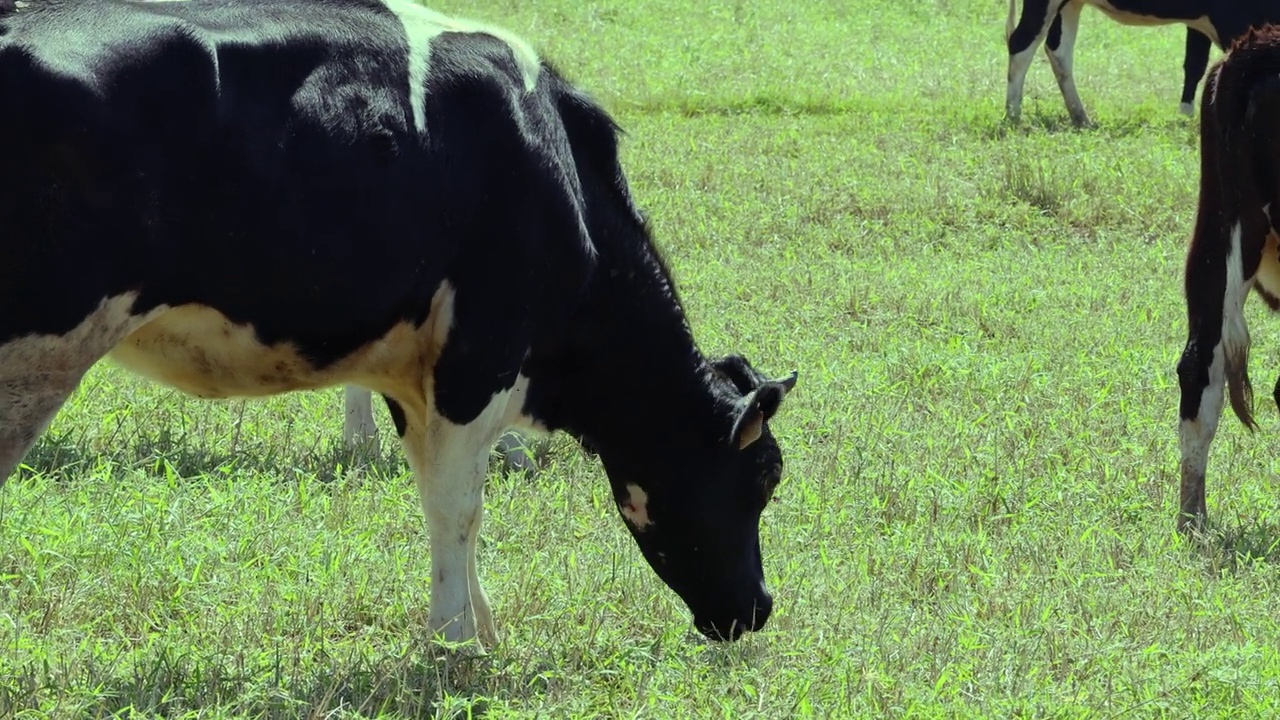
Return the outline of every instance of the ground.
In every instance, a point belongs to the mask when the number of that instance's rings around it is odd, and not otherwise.
[[[423,654],[429,575],[425,525],[400,451],[354,464],[341,455],[341,389],[248,403],[196,401],[144,383],[106,364],[97,366],[0,498],[0,714],[31,718],[165,713],[170,717],[464,717],[466,709],[492,717],[1264,717],[1280,711],[1280,633],[1273,595],[1280,582],[1279,416],[1268,395],[1280,364],[1280,323],[1250,300],[1260,432],[1250,435],[1228,413],[1212,455],[1208,490],[1214,537],[1194,548],[1174,533],[1178,486],[1176,363],[1186,336],[1180,276],[1196,195],[1198,123],[1177,115],[1183,30],[1121,28],[1086,10],[1077,55],[1078,84],[1098,129],[1072,130],[1043,54],[1031,69],[1022,129],[1003,129],[1005,3],[986,0],[582,3],[578,0],[451,0],[436,6],[501,23],[525,35],[620,118],[625,165],[681,285],[695,331],[708,353],[739,350],[771,374],[800,369],[800,385],[773,426],[787,457],[785,479],[763,525],[765,568],[777,605],[766,631],[725,647],[696,636],[681,602],[654,577],[627,536],[598,463],[559,439],[541,481],[492,476],[479,562],[503,639],[488,656],[447,666]]]

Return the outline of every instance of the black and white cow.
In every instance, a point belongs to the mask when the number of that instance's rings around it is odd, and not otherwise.
[[[349,385],[344,388],[344,444],[350,450],[371,447],[376,450],[378,446],[378,433],[373,414],[372,393],[366,389]],[[506,432],[498,440],[496,448],[507,471],[523,471],[531,478],[537,476],[538,468],[531,451],[524,440],[517,432]]]
[[[1182,24],[1187,27],[1184,61],[1184,80],[1180,109],[1186,115],[1193,114],[1196,89],[1208,65],[1211,43],[1223,48],[1252,27],[1280,19],[1280,0],[1023,0],[1022,13],[1018,16],[1017,0],[1010,0],[1005,33],[1009,56],[1007,86],[1006,115],[1013,122],[1019,121],[1025,79],[1037,48],[1043,43],[1071,119],[1076,125],[1087,125],[1090,121],[1076,88],[1073,73],[1073,51],[1082,10],[1087,5],[1097,8],[1116,21],[1128,25],[1148,26]]]
[[[0,479],[8,476],[93,363],[107,355],[131,370],[200,397],[259,396],[344,384],[372,389],[384,397],[415,474],[431,538],[430,629],[449,640],[494,642],[495,629],[475,560],[488,449],[506,427],[565,431],[591,445],[603,463],[621,515],[649,565],[691,608],[696,628],[711,638],[732,640],[765,624],[774,604],[764,582],[758,526],[782,474],[782,456],[768,425],[796,378],[766,378],[739,355],[708,359],[696,346],[671,278],[627,189],[612,120],[521,41],[504,30],[446,17],[404,0],[201,0],[167,3],[99,1],[36,3],[0,19],[0,154],[5,168],[0,195]],[[351,276],[377,279],[362,293],[348,293]]]
[[[1209,452],[1224,405],[1224,385],[1236,417],[1250,430],[1257,429],[1252,414],[1252,390],[1248,375],[1249,333],[1242,307],[1252,289],[1275,311],[1280,309],[1280,214],[1272,211],[1280,205],[1280,129],[1280,29],[1265,25],[1260,31],[1248,31],[1209,73],[1201,104],[1201,162],[1198,208],[1185,268],[1184,286],[1189,324],[1188,340],[1177,366],[1181,394],[1179,416],[1181,491],[1178,527],[1184,531],[1202,528],[1206,519],[1205,476]],[[1280,408],[1280,381],[1272,394]]]

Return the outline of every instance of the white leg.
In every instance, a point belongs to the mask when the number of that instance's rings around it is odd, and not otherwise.
[[[351,449],[367,444],[373,448],[377,449],[377,429],[373,419],[372,402],[372,393],[365,389],[349,385],[345,389],[344,441],[347,448]]]
[[[507,396],[501,395],[474,422],[458,426],[428,410],[426,419],[407,417],[404,446],[415,475],[431,541],[431,596],[429,618],[430,630],[450,642],[465,642],[478,638],[485,644],[492,645],[497,639],[488,598],[480,582],[476,565],[476,542],[482,525],[484,484],[488,453],[501,427]]]
[[[1022,99],[1026,77],[1035,54],[1033,47],[1010,56],[1007,85],[1006,115],[1011,121],[1016,122],[1020,120]]]
[[[1073,74],[1073,51],[1078,32],[1080,15],[1083,5],[1077,2],[1070,2],[1061,8],[1061,39],[1056,49],[1046,46],[1046,52],[1054,72],[1070,116],[1075,124],[1082,126],[1091,124],[1075,85]]]
[[[1221,340],[1214,349],[1209,370],[1209,383],[1202,392],[1199,410],[1195,418],[1190,420],[1181,420],[1179,428],[1179,441],[1181,457],[1181,510],[1178,520],[1179,530],[1190,526],[1199,529],[1206,514],[1205,481],[1209,450],[1217,429],[1223,407],[1224,393],[1224,361],[1223,344]]]
[[[1043,42],[1061,3],[1051,1],[1037,31],[1032,37],[1030,33],[1035,27],[1027,27],[1020,23],[1009,35],[1008,41],[1010,46],[1007,80],[1006,117],[1013,122],[1018,122],[1020,118],[1022,99],[1026,76],[1038,48]],[[1024,18],[1025,22],[1034,23],[1034,18]],[[1014,6],[1011,2],[1010,18],[1013,14]]]

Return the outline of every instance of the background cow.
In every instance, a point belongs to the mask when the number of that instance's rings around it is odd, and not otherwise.
[[[1209,451],[1222,411],[1225,384],[1235,416],[1250,430],[1257,429],[1252,416],[1252,392],[1248,375],[1249,333],[1242,308],[1251,288],[1274,310],[1280,309],[1280,250],[1276,234],[1280,229],[1280,186],[1274,170],[1280,163],[1280,30],[1268,25],[1260,32],[1249,31],[1210,73],[1202,101],[1199,202],[1185,269],[1185,290],[1189,329],[1188,340],[1177,366],[1181,394],[1179,416],[1181,491],[1178,529],[1201,529],[1206,519],[1205,476]],[[1272,394],[1280,409],[1280,381]]]
[[[1073,73],[1073,51],[1078,32],[1080,14],[1086,5],[1094,6],[1121,24],[1148,26],[1180,23],[1187,26],[1184,60],[1184,81],[1180,109],[1186,115],[1193,113],[1196,88],[1207,67],[1211,43],[1222,48],[1253,26],[1280,19],[1280,0],[1024,0],[1020,18],[1016,0],[1010,0],[1006,26],[1006,38],[1009,57],[1007,84],[1006,117],[1013,122],[1020,120],[1023,90],[1026,76],[1037,48],[1043,43],[1071,119],[1076,125],[1088,125],[1090,121],[1075,85]]]
[[[103,2],[40,3],[0,18],[0,153],[6,163],[0,200],[0,479],[7,477],[95,362],[108,354],[124,367],[199,397],[261,396],[340,385],[366,387],[384,397],[416,479],[431,539],[430,629],[450,641],[494,640],[496,628],[475,566],[488,451],[506,428],[567,432],[599,453],[621,518],[652,569],[692,610],[695,627],[713,639],[732,640],[765,626],[774,605],[763,575],[758,522],[782,476],[782,454],[768,427],[797,377],[767,378],[738,354],[709,358],[697,347],[670,274],[633,199],[619,162],[617,126],[522,40],[501,29],[446,17],[403,0],[193,0],[169,3]],[[377,278],[366,293],[348,293],[351,276]]]

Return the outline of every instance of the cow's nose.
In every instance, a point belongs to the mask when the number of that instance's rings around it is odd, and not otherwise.
[[[695,625],[699,632],[712,640],[720,642],[732,642],[738,640],[748,629],[746,623],[739,619],[727,619],[709,621],[703,620],[696,620]]]
[[[764,627],[773,611],[773,598],[761,582],[754,598],[749,599],[745,605],[740,605],[738,609],[721,615],[695,617],[695,625],[700,632],[712,640],[734,642],[746,633],[758,631]]]

